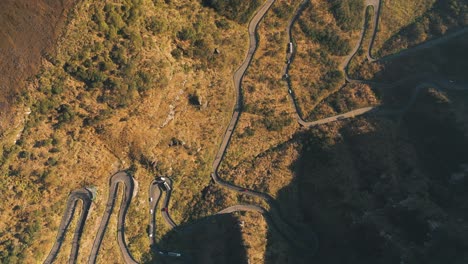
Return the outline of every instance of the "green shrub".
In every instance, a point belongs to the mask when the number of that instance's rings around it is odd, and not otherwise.
[[[167,30],[167,23],[164,22],[166,21],[161,20],[156,17],[153,16],[146,21],[146,29],[154,33],[154,34],[158,34],[163,32]]]
[[[196,33],[192,27],[186,27],[177,33],[177,38],[182,41],[188,41],[186,40],[194,41],[196,38]]]
[[[306,36],[317,42],[323,46],[327,51],[334,55],[342,56],[346,55],[351,51],[351,47],[348,41],[341,38],[332,28],[328,27],[324,29],[317,29],[315,25],[308,21],[304,19],[300,19],[299,22],[300,27]]]
[[[64,104],[60,106],[57,111],[58,113],[56,128],[58,128],[62,126],[63,124],[68,123],[74,120],[75,114],[69,105]]]
[[[280,116],[267,116],[262,119],[262,122],[268,131],[280,131],[286,126],[290,125],[292,121],[288,114],[285,111],[281,112]]]
[[[273,8],[273,12],[280,18],[283,19],[288,17],[293,11],[293,9],[294,7],[284,2],[281,2]]]
[[[222,29],[230,29],[230,27],[229,22],[225,19],[219,19],[221,20],[216,20],[215,23],[216,27]]]
[[[331,10],[339,27],[345,31],[356,30],[360,29],[362,23],[363,13],[364,7],[363,0],[331,0]]]
[[[225,16],[229,19],[234,20],[240,23],[246,23],[260,5],[262,1],[258,0],[201,0],[202,4],[205,6],[212,8],[221,15]]]
[[[57,159],[52,157],[49,157],[45,164],[47,166],[56,166],[58,163]]]

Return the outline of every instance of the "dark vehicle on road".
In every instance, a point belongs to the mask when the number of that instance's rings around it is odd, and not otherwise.
[[[288,44],[288,53],[293,53],[293,44],[294,43],[290,42]]]

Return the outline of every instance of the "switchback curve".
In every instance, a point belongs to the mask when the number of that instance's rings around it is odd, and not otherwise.
[[[236,102],[233,114],[230,121],[212,165],[212,170],[211,177],[215,183],[220,185],[228,189],[250,196],[262,199],[270,206],[270,214],[272,221],[277,226],[281,224],[284,228],[282,230],[278,229],[277,231],[281,234],[285,234],[288,236],[297,238],[297,234],[284,219],[276,202],[270,195],[245,188],[239,187],[220,178],[218,174],[218,170],[223,159],[235,128],[240,116],[242,108],[242,80],[252,60],[254,54],[258,46],[258,42],[256,34],[258,25],[275,1],[276,0],[267,0],[257,11],[250,21],[248,26],[249,42],[249,49],[243,62],[234,74],[233,79],[236,92]],[[306,249],[313,253],[317,250],[318,246],[317,239],[314,234],[310,234],[313,238],[314,244],[311,248]],[[294,242],[298,247],[302,246],[297,240],[285,238]]]
[[[287,83],[289,95],[296,113],[296,121],[302,126],[307,127],[311,127],[341,120],[351,118],[376,111],[378,107],[366,107],[353,110],[349,112],[318,120],[308,122],[303,119],[295,95],[289,76],[289,71],[291,63],[293,62],[296,54],[296,45],[292,33],[292,29],[295,23],[307,5],[310,0],[304,0],[300,5],[292,18],[288,24],[287,29],[289,39],[289,43],[293,43],[294,47],[291,53],[287,53],[287,57],[283,72],[284,72],[283,78]],[[368,81],[360,81],[351,79],[347,73],[348,65],[359,49],[363,41],[366,29],[366,19],[364,19],[359,40],[349,55],[346,56],[340,67],[344,73],[346,82],[354,82],[375,84]],[[365,7],[363,11],[364,17],[367,9],[370,5],[374,7],[374,27],[373,36],[369,45],[371,47],[376,34],[380,12],[380,8],[381,0],[365,0]],[[340,89],[345,85],[344,83]]]
[[[70,193],[67,203],[66,209],[61,222],[59,228],[58,234],[55,242],[49,254],[43,264],[51,264],[55,259],[61,247],[67,231],[70,224],[72,220],[77,206],[79,201],[82,200],[82,208],[80,218],[78,221],[74,234],[73,242],[69,260],[69,263],[75,263],[77,259],[78,252],[79,246],[79,242],[81,238],[82,232],[93,198],[93,194],[86,188],[82,188],[74,191]]]
[[[91,252],[88,262],[90,264],[95,264],[103,238],[109,222],[109,220],[115,204],[115,200],[118,192],[118,184],[124,184],[124,193],[119,211],[117,232],[118,244],[125,262],[132,264],[138,264],[131,255],[125,241],[125,217],[133,196],[134,184],[133,178],[125,172],[118,172],[112,176],[110,180],[109,193],[107,205],[98,230]]]

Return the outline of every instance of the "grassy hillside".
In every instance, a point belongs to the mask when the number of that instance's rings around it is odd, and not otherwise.
[[[27,89],[28,83],[26,79],[32,77],[39,69],[41,65],[41,58],[45,55],[54,53],[54,46],[63,29],[65,15],[73,5],[73,1],[69,0],[58,2],[39,0],[6,0],[0,2],[0,58],[0,111],[0,141],[13,141],[18,131],[23,124],[26,110],[22,105],[21,94]]]
[[[390,60],[382,62],[383,67],[377,68],[382,70],[374,72],[376,79],[389,83],[405,78],[409,78],[423,74],[426,74],[426,79],[432,79],[443,78],[463,82],[467,80],[466,72],[464,69],[468,66],[466,60],[462,59],[468,54],[465,48],[468,43],[468,35],[466,33],[442,43],[429,48],[416,51],[400,57],[396,57]],[[376,68],[369,64],[364,64],[359,67],[359,74],[375,71]]]
[[[340,65],[345,55],[348,55],[352,46],[357,39],[359,31],[352,27],[341,29],[339,20],[335,14],[334,8],[336,8],[337,2],[333,4],[321,1],[311,1],[301,15],[295,25],[292,33],[297,45],[297,53],[290,70],[291,82],[295,92],[302,115],[305,119],[309,119],[312,111],[319,103],[331,94],[337,91],[344,84],[344,77]],[[362,15],[352,19],[362,20]],[[348,10],[344,6],[343,10]],[[343,1],[342,5],[346,5]],[[362,10],[358,14],[362,14]]]
[[[263,2],[259,0],[200,0],[204,6],[212,8],[221,15],[229,19],[234,20],[240,23],[247,23],[254,12],[261,4]]]
[[[27,82],[29,87],[17,98],[23,119],[15,122],[14,131],[0,139],[0,192],[4,198],[0,203],[0,263],[42,263],[53,244],[69,192],[81,187],[96,186],[97,193],[83,233],[78,263],[86,262],[107,201],[109,177],[118,170],[127,170],[138,182],[138,190],[127,215],[125,235],[132,255],[141,263],[173,263],[173,259],[162,258],[150,250],[147,229],[149,221],[147,187],[156,176],[170,176],[175,182],[169,209],[175,221],[181,225],[181,232],[170,232],[159,213],[157,219],[157,240],[163,249],[188,253],[194,263],[411,263],[464,263],[468,261],[467,197],[468,115],[465,92],[457,91],[443,93],[435,89],[426,89],[406,114],[392,118],[364,116],[308,129],[298,126],[285,82],[282,78],[288,39],[286,27],[302,0],[277,0],[258,27],[259,45],[242,83],[243,110],[220,169],[220,177],[241,186],[268,193],[277,200],[281,210],[295,226],[300,235],[311,237],[310,229],[318,232],[319,253],[313,258],[295,250],[261,214],[247,213],[208,217],[227,206],[243,203],[256,203],[270,209],[264,202],[228,191],[210,180],[211,164],[232,114],[235,93],[231,77],[244,57],[248,47],[247,22],[263,1],[229,0],[138,0],[100,1],[82,0],[67,15],[66,27],[53,53],[44,54],[41,70]],[[374,84],[345,83],[340,64],[358,40],[363,17],[363,1],[325,1],[311,0],[292,29],[298,53],[290,69],[292,85],[304,118],[315,120],[369,105],[402,106],[408,100],[413,88],[427,79],[417,78],[376,96]],[[449,30],[465,25],[463,1],[402,1],[383,1],[381,25],[375,50],[388,52],[416,44],[427,39],[410,40],[412,28],[425,25],[421,35],[436,36],[435,26]],[[444,80],[466,81],[466,36],[460,36],[450,42],[381,64],[366,62],[364,49],[360,50],[352,66],[354,76],[389,82],[424,72]],[[123,263],[116,239],[117,218],[114,210],[97,263]],[[72,237],[69,232],[57,262],[66,262]]]
[[[331,1],[331,9],[334,16],[338,24],[342,29],[347,31],[352,30],[360,30],[362,23],[362,11],[364,7],[362,0],[346,0],[342,1],[338,0]]]
[[[132,252],[138,260],[148,259],[149,243],[145,229],[148,218],[146,187],[156,175],[170,175],[176,182],[171,204],[175,222],[183,222],[194,214],[190,208],[200,199],[201,191],[209,182],[209,168],[220,139],[231,113],[234,90],[230,79],[245,51],[247,41],[245,27],[229,21],[218,24],[223,18],[197,2],[175,1],[148,1],[94,2],[82,1],[70,14],[67,29],[57,48],[57,55],[48,58],[23,99],[32,111],[17,142],[5,144],[0,162],[2,175],[0,187],[6,198],[1,204],[0,239],[1,262],[11,263],[43,261],[54,240],[69,192],[82,186],[95,185],[99,191],[83,235],[80,262],[86,260],[106,202],[109,176],[117,170],[131,169],[141,188],[129,211],[126,234]],[[112,235],[104,243],[99,263],[109,263],[109,259],[120,254]],[[204,207],[195,213],[201,216],[211,213],[211,207]],[[111,225],[108,234],[116,231]],[[213,54],[216,47],[221,54]],[[175,140],[181,144],[169,144]]]
[[[376,43],[376,51],[378,57],[388,55],[416,45],[431,39],[439,37],[468,25],[468,20],[466,16],[468,9],[468,5],[466,1],[458,0],[422,0],[420,1],[384,1],[384,6],[382,9],[382,19],[380,25],[380,29]]]

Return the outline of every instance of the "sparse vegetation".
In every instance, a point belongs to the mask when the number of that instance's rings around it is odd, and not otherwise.
[[[329,1],[331,6],[331,10],[340,28],[346,31],[354,30],[358,30],[361,28],[362,14],[364,5],[362,0],[333,0]]]
[[[188,216],[199,198],[200,192],[209,182],[210,161],[230,114],[230,103],[234,90],[231,86],[231,74],[243,55],[246,32],[244,27],[219,15],[195,1],[141,1],[125,0],[114,2],[97,1],[92,4],[86,0],[78,3],[71,13],[56,54],[48,56],[48,61],[36,77],[30,81],[31,88],[21,99],[31,106],[31,113],[24,122],[24,130],[19,129],[19,138],[13,146],[9,140],[2,143],[0,190],[6,199],[0,203],[0,263],[42,262],[53,244],[69,191],[92,184],[98,188],[98,194],[84,231],[78,262],[84,262],[95,235],[94,231],[104,209],[108,180],[112,172],[131,167],[141,187],[148,185],[155,175],[168,175],[184,187],[173,193],[171,205],[176,222],[180,222]],[[131,207],[128,216],[136,222],[127,225],[126,234],[133,255],[140,261],[150,261],[148,238],[144,230],[147,218],[146,197],[140,192]],[[102,254],[97,263],[107,263],[121,254],[111,234],[103,244],[106,254]],[[205,103],[203,107],[189,107],[189,94],[200,96],[197,101]],[[184,143],[183,147],[174,148],[167,145],[172,137]],[[212,207],[208,206],[196,212],[200,217],[211,212]],[[162,126],[172,110],[174,117]],[[161,225],[158,229],[159,235],[167,231]],[[215,47],[223,52],[213,56]],[[65,261],[67,252],[58,261]],[[108,234],[114,233],[111,225]]]
[[[384,1],[379,29],[377,36],[375,51],[378,57],[388,55],[416,45],[433,38],[436,38],[449,32],[464,27],[468,26],[468,21],[465,14],[468,9],[468,4],[462,0],[428,0],[406,1],[397,0],[389,2]]]
[[[234,20],[240,23],[247,23],[250,18],[256,9],[260,6],[261,2],[260,0],[200,0],[205,6],[213,8],[217,12],[222,15],[232,20]]]
[[[170,233],[158,213],[157,238],[162,249],[187,252],[200,262],[300,263],[312,261],[289,251],[289,247],[260,214],[240,214],[196,222],[229,205],[262,202],[224,189],[210,182],[210,169],[221,137],[231,117],[235,92],[232,86],[232,75],[245,55],[248,21],[262,1],[230,0],[226,1],[140,0],[97,1],[83,0],[76,4],[55,54],[46,54],[44,65],[20,100],[32,108],[12,141],[1,134],[0,177],[0,263],[43,262],[54,240],[68,194],[74,189],[94,185],[98,192],[83,232],[78,263],[86,262],[107,198],[109,176],[115,171],[127,169],[138,182],[139,190],[132,202],[127,217],[125,234],[131,253],[141,263],[153,262],[146,228],[149,220],[146,189],[155,176],[170,176],[175,182],[169,210],[176,223],[192,226],[190,233]],[[301,1],[276,1],[258,28],[259,46],[242,83],[243,110],[220,170],[220,177],[238,185],[271,194],[294,223],[319,232],[320,250],[314,261],[333,263],[439,263],[455,257],[463,258],[466,246],[465,213],[467,177],[459,175],[467,149],[466,128],[459,125],[467,116],[464,98],[431,90],[419,98],[414,108],[400,121],[365,116],[298,131],[285,80],[281,80],[288,41],[284,28]],[[305,118],[316,119],[387,101],[376,96],[370,86],[362,84],[342,85],[344,79],[339,64],[357,38],[362,20],[362,0],[334,1],[312,1],[297,22],[293,32],[297,53],[290,72],[293,89]],[[429,56],[422,64],[420,58],[388,65],[383,69],[355,60],[355,71],[362,76],[376,76],[382,80],[394,79],[408,69],[410,73],[431,68],[442,74],[461,79],[467,66],[463,55],[466,39],[459,37],[457,45],[449,43],[432,54],[446,56],[447,62]],[[461,25],[464,5],[451,0],[445,16],[429,18],[437,6],[423,17],[412,33],[418,38],[407,43],[415,43],[430,31],[438,32]],[[428,9],[431,1],[395,1],[396,9],[410,6],[406,15],[396,13],[395,17],[406,21],[382,29],[385,40]],[[115,238],[118,209],[114,210],[98,263],[119,262],[120,253]],[[70,247],[64,247],[57,263],[66,262]],[[411,87],[393,91],[403,98]],[[73,231],[65,239],[69,246]]]
[[[297,54],[291,66],[290,72],[291,78],[291,83],[295,93],[301,113],[304,118],[308,118],[320,102],[341,88],[344,82],[344,77],[340,65],[343,59],[342,56],[348,55],[351,50],[351,40],[346,32],[340,28],[336,18],[331,13],[333,8],[337,3],[329,4],[325,2],[317,2],[313,1],[308,4],[295,25],[292,32],[297,44]],[[340,3],[346,6],[347,3]],[[361,17],[358,21],[362,21]]]

